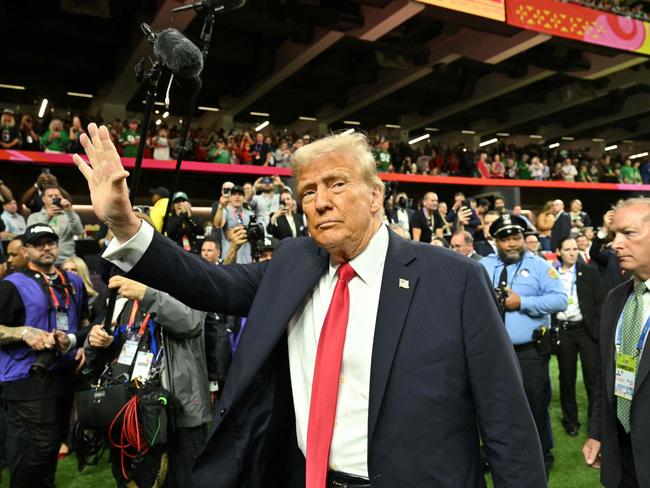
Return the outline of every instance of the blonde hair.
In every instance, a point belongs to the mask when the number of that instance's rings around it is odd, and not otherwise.
[[[343,132],[325,137],[299,148],[292,156],[291,164],[294,177],[298,177],[301,169],[327,154],[337,154],[343,156],[349,161],[353,162],[359,171],[362,178],[370,189],[376,188],[380,189],[383,198],[385,187],[377,172],[375,160],[365,135],[359,132],[347,133]]]
[[[89,296],[97,296],[98,292],[94,289],[90,280],[90,274],[87,266],[85,262],[80,258],[76,256],[72,256],[64,261],[62,266],[69,262],[75,265],[76,269],[77,269],[76,273],[82,280],[84,284],[85,289]]]

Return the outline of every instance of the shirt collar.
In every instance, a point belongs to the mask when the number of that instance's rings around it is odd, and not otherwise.
[[[365,249],[358,255],[350,261],[350,264],[360,279],[367,285],[372,285],[380,276],[379,272],[383,265],[387,253],[389,241],[389,236],[387,226],[382,224]],[[337,272],[339,265],[333,265],[330,261],[327,277],[327,284],[331,285],[337,277]]]

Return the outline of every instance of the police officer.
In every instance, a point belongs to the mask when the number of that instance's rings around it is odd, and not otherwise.
[[[548,411],[551,395],[549,371],[550,345],[550,314],[566,310],[568,303],[568,298],[556,271],[550,264],[526,250],[524,239],[526,224],[524,220],[516,216],[505,214],[491,224],[489,232],[495,239],[498,253],[489,255],[481,260],[489,275],[500,299],[504,312],[504,319],[507,331],[513,343],[521,369],[525,391],[538,431],[544,455],[547,473],[553,462],[552,449],[552,439]]]
[[[28,226],[23,237],[28,258],[28,268],[12,274],[0,282],[0,374],[0,379],[7,418],[7,450],[11,487],[53,487],[59,448],[67,433],[73,395],[73,377],[77,361],[82,357],[76,346],[82,339],[81,328],[87,324],[87,297],[82,280],[75,274],[58,270],[54,265],[58,255],[58,237],[50,226],[45,224],[36,224]]]

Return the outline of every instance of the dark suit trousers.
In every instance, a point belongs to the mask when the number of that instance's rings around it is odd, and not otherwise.
[[[617,419],[617,434],[619,445],[619,451],[621,459],[621,482],[618,488],[638,488],[635,467],[631,442],[631,436],[624,429]]]
[[[548,410],[551,397],[551,388],[549,372],[549,362],[550,356],[544,356],[539,354],[536,349],[531,347],[515,352],[521,369],[525,393],[539,434],[546,467],[549,468],[553,461],[551,450],[553,445],[549,414]]]
[[[591,419],[594,397],[597,381],[597,376],[599,365],[599,345],[591,337],[583,326],[573,330],[560,330],[560,342],[557,355],[559,368],[560,392],[560,398],[563,415],[562,423],[565,429],[576,428],[580,426],[576,396],[577,359],[579,354],[582,367],[583,378],[588,399],[588,419]]]

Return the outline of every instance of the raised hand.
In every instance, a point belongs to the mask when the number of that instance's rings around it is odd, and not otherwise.
[[[106,223],[120,242],[124,242],[131,238],[139,229],[140,221],[134,214],[130,203],[126,179],[129,174],[122,165],[119,154],[111,140],[108,129],[104,126],[98,128],[96,124],[92,123],[88,125],[88,134],[80,135],[80,141],[86,153],[90,164],[86,163],[79,155],[74,154],[73,158],[75,163],[88,182],[94,211],[97,216],[101,221]]]

